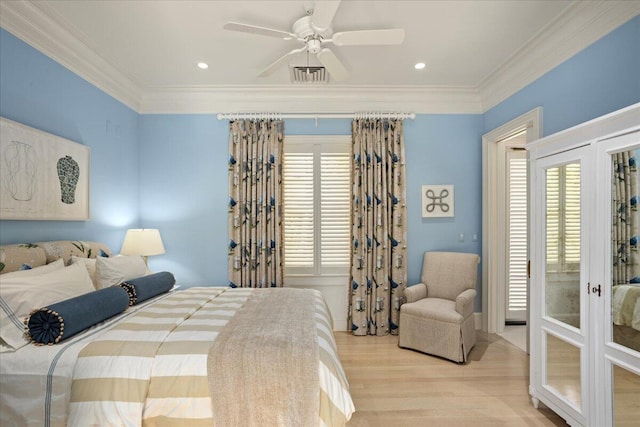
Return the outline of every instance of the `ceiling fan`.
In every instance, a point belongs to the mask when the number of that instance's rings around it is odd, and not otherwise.
[[[330,44],[337,46],[373,45],[398,45],[402,43],[404,38],[404,29],[386,29],[351,31],[333,33],[331,25],[335,14],[342,0],[317,0],[313,8],[307,10],[307,15],[297,20],[293,25],[291,32],[235,22],[226,23],[223,29],[279,38],[286,40],[295,40],[303,44],[301,48],[293,49],[265,68],[258,76],[263,77],[270,75],[279,67],[292,57],[304,52],[317,55],[318,59],[335,81],[345,81],[349,76],[349,72],[335,54],[323,45]]]

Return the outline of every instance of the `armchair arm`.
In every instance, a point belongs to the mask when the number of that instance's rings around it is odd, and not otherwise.
[[[460,294],[456,298],[456,303],[455,310],[460,314],[466,319],[470,315],[473,313],[473,304],[476,294],[476,289],[467,289]]]
[[[423,283],[419,283],[412,286],[407,287],[404,291],[405,303],[409,303],[414,302],[427,297],[427,287]]]

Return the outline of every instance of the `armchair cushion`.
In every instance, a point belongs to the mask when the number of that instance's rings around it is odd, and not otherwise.
[[[408,316],[413,316],[422,319],[427,319],[460,325],[463,323],[463,316],[456,311],[454,302],[446,299],[434,298],[425,298],[411,304],[404,304],[402,307],[403,313]]]
[[[475,298],[477,292],[473,289],[467,289],[459,295],[456,299],[455,306],[455,310],[465,318],[469,316],[473,313],[473,305]]]
[[[405,303],[411,303],[427,297],[427,290],[426,286],[422,283],[417,284],[412,286],[407,287],[404,291]]]

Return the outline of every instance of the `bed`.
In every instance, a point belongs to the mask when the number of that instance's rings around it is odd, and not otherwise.
[[[52,345],[18,344],[14,350],[5,339],[0,357],[0,426],[164,425],[173,426],[345,425],[354,411],[346,377],[338,357],[328,309],[320,293],[311,290],[208,287],[173,289],[129,306],[122,312]],[[109,257],[122,264],[123,258],[112,257],[107,247],[95,242],[60,241],[0,247],[0,291],[6,293],[10,283],[23,284],[35,279],[2,279],[27,266],[27,270],[45,267],[56,262],[66,266],[46,275],[62,274],[76,265],[74,274],[85,274],[92,287],[103,286],[105,277],[114,282],[134,283],[133,276],[141,273],[142,265],[135,271],[109,271],[103,267]]]

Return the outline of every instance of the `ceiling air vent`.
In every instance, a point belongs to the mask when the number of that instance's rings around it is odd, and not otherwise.
[[[326,71],[324,67],[318,66],[294,66],[290,68],[290,74],[292,83],[305,83],[309,84],[320,83],[329,83],[329,75]]]

